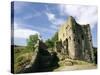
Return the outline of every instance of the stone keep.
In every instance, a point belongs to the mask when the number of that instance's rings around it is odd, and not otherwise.
[[[60,52],[67,55],[72,59],[80,59],[85,60],[90,62],[94,60],[93,56],[94,57],[93,53],[92,40],[91,32],[89,24],[83,25],[79,25],[78,22],[77,24],[75,20],[71,15],[66,22],[62,25],[61,26],[58,32],[58,39],[61,45],[60,44],[61,50]]]

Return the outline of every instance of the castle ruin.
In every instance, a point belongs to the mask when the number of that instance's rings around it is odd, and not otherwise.
[[[93,52],[92,37],[91,33],[90,26],[89,24],[83,25],[79,25],[71,15],[66,22],[62,25],[61,26],[58,32],[58,42],[56,42],[56,51],[60,53],[61,54],[63,54],[67,56],[72,59],[84,60],[89,62],[93,62],[94,58]]]

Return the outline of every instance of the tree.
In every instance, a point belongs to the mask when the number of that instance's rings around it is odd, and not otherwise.
[[[58,33],[57,31],[51,39],[53,42],[59,41],[58,40]]]
[[[53,41],[51,39],[47,39],[49,40],[46,40],[45,44],[50,48],[54,47],[53,46]]]
[[[57,42],[58,40],[58,32],[56,32],[52,38],[47,40],[45,41],[47,42],[45,42],[48,47],[50,48],[54,48],[56,40]]]
[[[32,50],[36,49],[34,47],[37,42],[37,41],[39,38],[38,39],[38,34],[34,34],[36,35],[30,35],[28,40],[27,38],[27,48],[31,50]]]

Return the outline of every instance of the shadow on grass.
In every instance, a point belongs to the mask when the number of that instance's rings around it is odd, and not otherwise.
[[[25,68],[23,69],[19,72],[17,73],[30,73],[43,72],[50,72],[59,67],[58,62],[59,60],[56,53],[54,51],[51,55],[47,50],[39,50],[37,53],[36,59],[35,60],[33,64],[32,65],[31,64],[29,68]],[[42,52],[41,53],[41,51],[42,51]]]

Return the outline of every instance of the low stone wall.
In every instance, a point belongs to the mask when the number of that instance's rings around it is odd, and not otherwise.
[[[20,73],[25,73],[38,72],[44,72],[45,70],[45,72],[53,70],[55,67],[59,66],[58,63],[59,60],[56,53],[55,52],[49,53],[48,49],[47,51],[47,46],[41,41],[39,40],[36,45],[35,48],[36,46],[34,54],[32,58],[31,64],[27,65],[24,69],[19,72]]]

